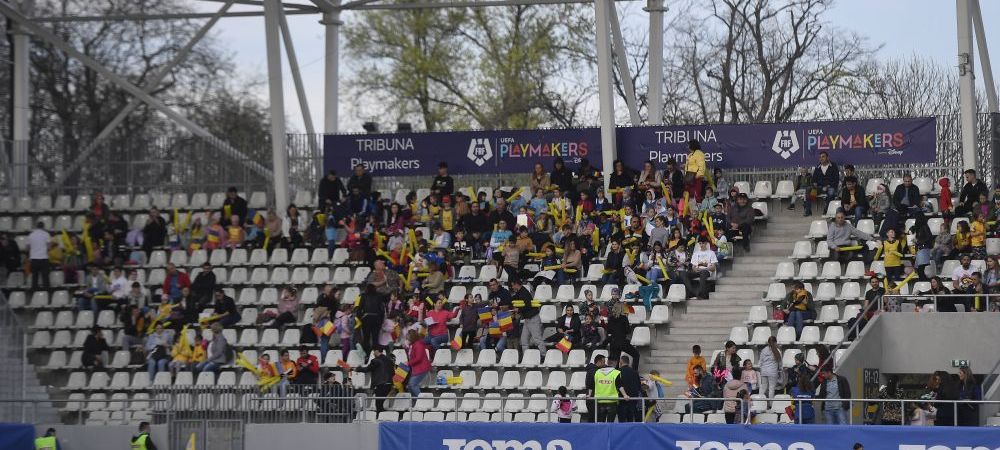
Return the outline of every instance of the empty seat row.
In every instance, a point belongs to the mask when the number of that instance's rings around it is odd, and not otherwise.
[[[257,249],[249,250],[240,248],[230,250],[216,249],[210,251],[203,249],[196,250],[190,253],[183,250],[166,251],[162,250],[156,250],[151,253],[146,265],[148,267],[162,267],[170,263],[180,267],[187,266],[197,267],[207,262],[214,266],[242,266],[293,265],[340,265],[345,263],[348,258],[347,248],[336,248],[331,256],[326,248],[313,249],[310,256],[310,250],[305,248],[298,248],[290,252],[284,248],[274,248],[269,256],[265,249]]]
[[[223,192],[195,193],[190,196],[186,193],[166,194],[139,194],[132,196],[125,194],[105,196],[105,203],[115,210],[147,210],[154,206],[163,209],[169,208],[188,209],[216,209],[221,208],[226,198],[226,194]],[[35,197],[27,196],[12,197],[8,196],[0,196],[0,212],[66,211],[83,211],[90,208],[94,198],[88,194],[79,195],[74,199],[68,195],[59,195],[55,197],[46,194]],[[247,200],[250,208],[263,208],[267,206],[267,196],[265,191],[253,191]],[[239,194],[246,199],[246,194]]]
[[[781,326],[774,335],[779,345],[811,345],[819,343],[826,345],[837,345],[844,341],[844,327],[839,325],[826,326],[825,336],[820,340],[820,326],[810,325],[804,327],[799,339],[795,339],[795,329],[789,326]],[[731,329],[729,340],[739,345],[752,345],[761,346],[766,345],[768,340],[772,335],[771,327],[766,326],[759,326],[753,327],[752,338],[748,327],[739,326]],[[833,317],[835,322],[840,317]]]

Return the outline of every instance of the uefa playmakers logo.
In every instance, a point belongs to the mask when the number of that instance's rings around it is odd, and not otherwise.
[[[784,159],[788,159],[793,154],[800,149],[796,134],[794,130],[778,130],[775,135],[774,141],[772,146],[772,150]]]
[[[473,138],[470,143],[467,155],[468,159],[474,162],[478,167],[483,165],[494,156],[489,139],[485,138]]]

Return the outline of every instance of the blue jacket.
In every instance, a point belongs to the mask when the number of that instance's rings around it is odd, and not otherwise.
[[[812,180],[813,184],[823,187],[826,186],[837,188],[840,181],[840,176],[839,167],[834,162],[830,161],[829,166],[825,175],[818,165],[813,169]]]

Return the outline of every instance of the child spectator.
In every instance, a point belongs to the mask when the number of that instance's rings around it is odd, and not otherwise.
[[[352,348],[352,339],[354,328],[353,304],[347,303],[342,305],[341,310],[336,313],[335,318],[335,323],[336,331],[339,332],[343,360],[347,360],[349,353]]]
[[[934,245],[931,252],[931,256],[937,267],[941,267],[945,259],[951,256],[954,249],[954,240],[952,235],[950,234],[948,224],[943,222],[940,226],[939,233],[935,238]]]
[[[753,367],[753,362],[749,359],[745,359],[743,363],[743,368],[741,376],[741,381],[745,384],[748,391],[753,392],[759,384],[759,374]]]
[[[962,221],[963,222],[958,222],[957,231],[953,238],[954,251],[960,254],[970,254],[972,249],[971,246],[971,229],[968,222]]]
[[[692,355],[689,359],[687,365],[685,378],[689,387],[696,387],[700,381],[695,375],[694,367],[701,367],[702,373],[707,372],[707,366],[705,358],[701,356],[701,349],[700,345],[694,345],[692,348]]]
[[[581,329],[581,345],[586,349],[593,349],[601,346],[602,340],[599,330],[599,328],[596,324],[591,314],[584,314]]]
[[[985,259],[987,254],[985,245],[986,235],[986,222],[985,218],[988,213],[984,213],[977,208],[972,222],[970,228],[970,246],[973,260],[980,260]],[[981,194],[981,197],[985,197],[985,194]]]
[[[234,214],[230,217],[230,223],[227,229],[227,239],[225,243],[225,248],[234,249],[242,246],[246,236],[244,229],[240,221],[242,219],[238,216]]]
[[[567,394],[567,388],[561,385],[558,389],[558,395],[553,399],[551,408],[557,415],[559,423],[572,423],[572,413],[578,409],[575,403]]]

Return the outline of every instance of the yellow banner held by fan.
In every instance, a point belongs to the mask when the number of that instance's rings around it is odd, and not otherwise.
[[[446,384],[451,385],[459,385],[463,383],[463,377],[459,376],[453,376],[449,377],[446,377]]]
[[[525,307],[526,304],[524,300],[512,300],[512,306],[516,308],[521,308]],[[536,308],[541,306],[541,301],[534,299],[530,303],[532,307],[536,307]]]
[[[521,195],[521,194],[524,190],[524,187],[521,187],[516,190],[509,196],[508,195],[507,202],[509,203],[513,201],[516,198]]]
[[[649,374],[648,377],[652,380],[657,382],[665,386],[672,386],[672,382],[666,379],[659,376],[653,374]]]
[[[647,285],[651,285],[652,283],[650,280],[643,276],[638,274],[635,274],[636,278],[641,281],[645,284]]]

